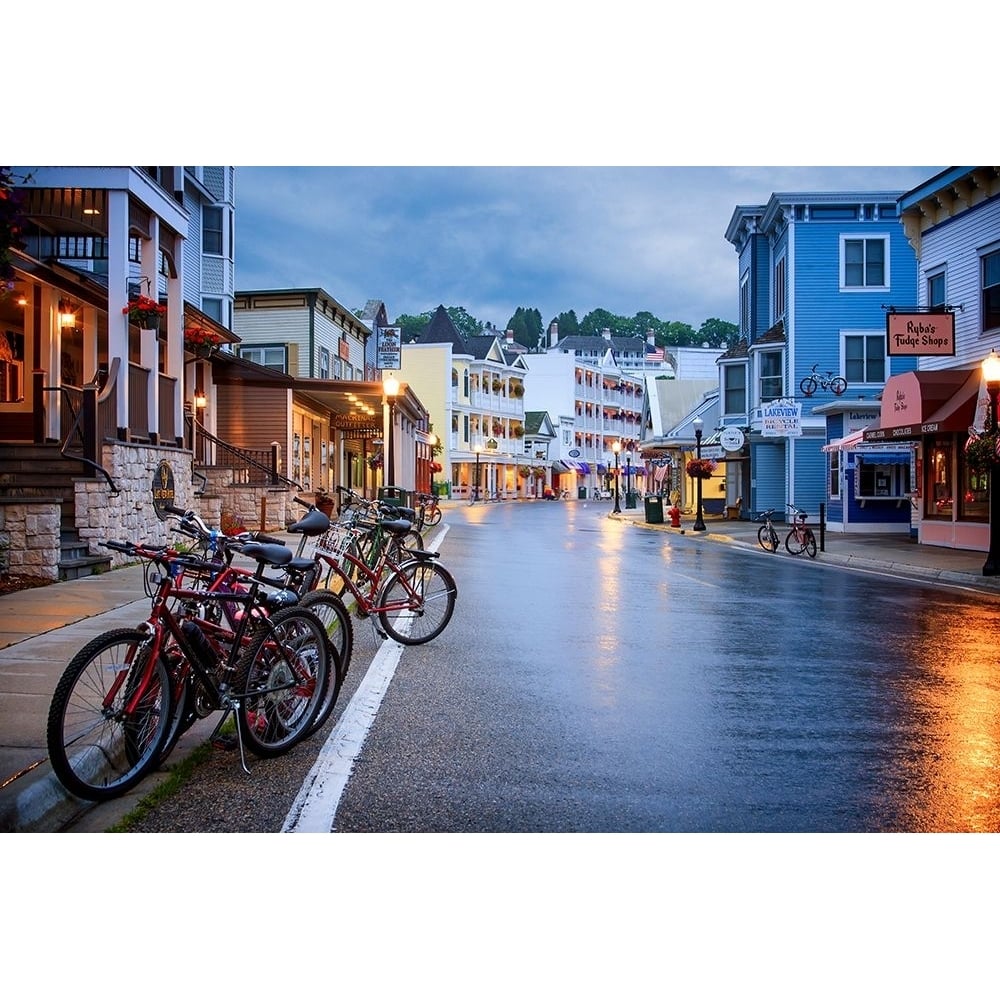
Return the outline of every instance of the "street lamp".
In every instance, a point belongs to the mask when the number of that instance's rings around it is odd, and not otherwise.
[[[1000,574],[1000,462],[995,452],[991,456],[989,478],[989,549],[982,571],[983,576],[995,576]],[[1000,359],[994,349],[982,364],[983,375],[986,382],[989,399],[989,415],[987,423],[987,431],[994,436],[998,429],[997,410],[998,396],[1000,396]]]
[[[473,497],[474,501],[480,499],[480,458],[482,450],[482,446],[478,444],[475,446],[476,462],[475,484]]]
[[[394,421],[394,408],[400,385],[398,380],[391,376],[383,380],[383,387],[388,409],[387,459],[385,477],[386,484],[395,483],[394,443],[393,425]]]
[[[700,475],[696,477],[696,519],[692,530],[697,531],[706,531],[706,526],[703,519],[702,500],[702,479]],[[696,457],[700,463],[701,455],[701,446],[703,427],[703,421],[701,417],[696,417],[693,422],[696,444]]]
[[[611,444],[615,459],[615,501],[613,513],[617,514],[621,514],[619,487],[619,455],[621,448],[621,441],[616,441]]]
[[[625,471],[626,475],[626,507],[630,506],[632,497],[631,482],[632,464],[632,453],[629,449],[625,454],[626,467]]]

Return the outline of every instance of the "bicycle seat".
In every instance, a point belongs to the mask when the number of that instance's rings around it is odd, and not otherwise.
[[[330,528],[330,518],[317,509],[309,511],[301,520],[289,526],[286,530],[291,533],[300,533],[307,537],[319,536]]]
[[[412,522],[404,519],[380,520],[380,526],[394,535],[403,536],[412,529]]]
[[[287,546],[250,542],[240,547],[241,553],[257,561],[272,567],[280,567],[290,563],[293,557],[292,551]]]

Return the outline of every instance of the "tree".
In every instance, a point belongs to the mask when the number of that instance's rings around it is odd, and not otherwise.
[[[724,345],[730,346],[736,343],[739,338],[739,329],[737,325],[717,318],[711,318],[704,321],[698,332],[699,343],[706,343],[710,346],[718,348]]]
[[[604,329],[609,329],[613,336],[629,335],[629,320],[623,317],[615,315],[606,310],[598,308],[588,313],[581,322],[579,331],[580,335],[599,336],[603,334]]]
[[[464,307],[449,306],[445,309],[459,333],[464,338],[481,335],[484,329],[484,324],[468,313]],[[428,321],[432,314],[428,312]]]
[[[429,311],[416,316],[404,314],[397,316],[394,325],[401,327],[401,343],[411,343],[417,340],[432,318],[433,313]]]
[[[560,338],[566,336],[577,335],[580,331],[579,322],[575,311],[571,309],[567,312],[560,313],[553,321],[557,323],[558,331]]]
[[[542,336],[541,315],[538,309],[521,307],[519,306],[508,322],[506,329],[511,330],[515,341],[520,344],[530,349],[536,349]]]

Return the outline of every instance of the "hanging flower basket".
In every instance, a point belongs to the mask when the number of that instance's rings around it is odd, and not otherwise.
[[[383,468],[383,458],[381,452],[368,457],[367,462],[369,468],[374,471]]]
[[[187,351],[200,357],[209,358],[215,349],[222,341],[222,337],[217,333],[199,326],[187,327],[184,332],[184,344]]]
[[[515,398],[519,398],[523,397],[525,391],[523,384],[515,383],[511,389],[511,393]]]
[[[536,480],[541,480],[545,478],[546,473],[544,467],[537,467],[533,469],[533,474]]]
[[[430,469],[432,473],[439,473],[443,471],[443,466],[440,462],[432,461],[430,464]]]
[[[122,311],[129,318],[129,323],[137,326],[141,329],[159,329],[160,318],[167,313],[167,307],[144,295],[139,295],[125,306]]]
[[[515,438],[523,438],[525,431],[523,426],[518,425],[513,428],[513,433]]]
[[[970,434],[965,446],[966,463],[970,470],[977,473],[986,473],[991,467],[992,463],[1000,461],[1000,432],[989,432],[979,435],[974,433]]]
[[[528,478],[532,473],[531,467],[526,466],[518,466],[518,473],[521,478]]]
[[[687,474],[692,478],[699,479],[707,479],[711,478],[717,467],[717,463],[711,459],[696,459],[688,460],[686,467]]]

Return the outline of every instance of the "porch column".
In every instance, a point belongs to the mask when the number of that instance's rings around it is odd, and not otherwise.
[[[149,433],[153,441],[159,441],[159,340],[147,332],[140,335],[140,365],[148,370],[146,400]],[[158,300],[158,272],[159,218],[155,215],[150,215],[150,239],[141,239],[141,275],[140,290],[154,301]]]
[[[126,191],[112,190],[107,192],[108,210],[108,360],[110,372],[115,358],[120,359],[120,364],[116,397],[116,426],[119,439],[126,440],[129,424],[129,410],[128,387],[129,376],[128,331],[128,317],[122,312],[128,302],[128,283],[129,273],[128,252],[129,230],[128,197]]]

